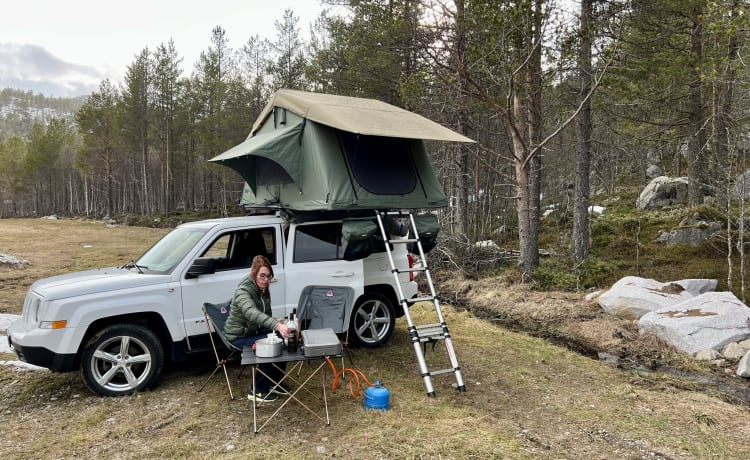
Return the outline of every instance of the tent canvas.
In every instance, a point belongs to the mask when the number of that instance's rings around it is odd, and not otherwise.
[[[438,208],[447,206],[447,199],[429,161],[424,140],[469,142],[473,141],[419,115],[376,100],[285,90],[276,92],[255,123],[251,133],[245,141],[208,161],[225,165],[239,172],[246,183],[241,204],[250,207],[276,207],[301,211],[318,210],[340,210]]]

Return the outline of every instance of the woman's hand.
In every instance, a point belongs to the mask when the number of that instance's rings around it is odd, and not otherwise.
[[[274,330],[279,332],[281,334],[282,338],[286,338],[289,334],[291,330],[290,329],[290,328],[281,322],[278,322],[274,328]]]

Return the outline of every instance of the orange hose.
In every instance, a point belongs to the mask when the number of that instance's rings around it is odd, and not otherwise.
[[[326,360],[330,366],[334,375],[332,385],[332,389],[335,390],[338,386],[340,377],[343,378],[346,373],[351,374],[349,378],[349,392],[352,397],[358,397],[361,386],[360,378],[370,386],[374,386],[361,371],[354,369],[346,368],[342,368],[341,371],[337,371],[334,364],[330,358],[326,357]],[[355,387],[355,382],[356,384],[356,390]]]

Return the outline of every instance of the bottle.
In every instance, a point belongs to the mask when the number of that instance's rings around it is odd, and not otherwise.
[[[287,339],[287,348],[290,353],[297,353],[297,347],[296,322],[296,308],[290,315],[287,324],[290,330]]]

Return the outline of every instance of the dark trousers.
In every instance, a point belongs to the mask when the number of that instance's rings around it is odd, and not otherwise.
[[[286,362],[272,364],[260,364],[257,366],[258,370],[255,374],[256,392],[267,393],[273,385],[272,381],[279,382],[285,374]],[[247,337],[241,337],[231,342],[240,349],[245,346],[254,344],[258,340],[267,337],[270,331],[258,335]],[[248,393],[252,393],[252,383],[249,388]]]

